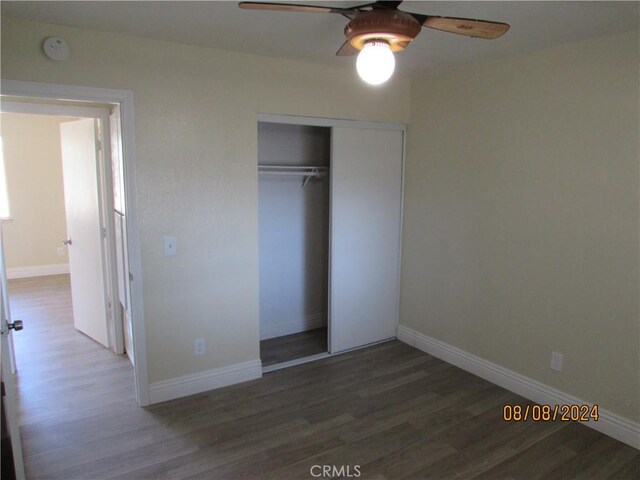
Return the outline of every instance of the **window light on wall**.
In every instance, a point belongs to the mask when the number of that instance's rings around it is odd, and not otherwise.
[[[4,160],[3,149],[2,137],[0,137],[0,220],[5,220],[10,218],[10,213],[8,193],[6,174],[6,169]]]

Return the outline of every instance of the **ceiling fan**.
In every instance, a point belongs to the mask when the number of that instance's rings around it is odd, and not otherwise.
[[[402,1],[378,1],[347,8],[328,7],[306,4],[270,3],[262,2],[240,2],[239,7],[245,9],[277,11],[339,14],[349,19],[344,31],[347,40],[335,54],[341,56],[358,55],[356,66],[359,74],[363,80],[374,85],[383,83],[390,78],[395,67],[394,53],[404,50],[416,37],[424,27],[467,36],[485,39],[493,39],[501,37],[510,27],[507,23],[461,18],[424,15],[397,10]]]

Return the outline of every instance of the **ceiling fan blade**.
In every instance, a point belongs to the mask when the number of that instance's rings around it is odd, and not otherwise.
[[[349,9],[334,8],[314,5],[286,4],[280,3],[246,2],[241,2],[237,5],[243,9],[263,10],[274,11],[304,12],[313,13],[335,13],[339,14],[354,13]]]
[[[494,39],[499,37],[508,31],[510,26],[506,23],[460,18],[431,16],[427,16],[422,25],[429,28],[467,36],[488,39]]]
[[[336,56],[353,56],[358,54],[359,52],[360,51],[353,47],[349,41],[346,41],[339,49],[336,53]]]
[[[401,1],[384,1],[380,0],[375,2],[374,2],[351,7],[352,10],[361,11],[365,11],[379,9],[387,9],[396,10],[398,6],[403,2]]]
[[[372,5],[374,9],[375,8],[397,9],[397,7],[403,2],[401,1],[377,1]]]

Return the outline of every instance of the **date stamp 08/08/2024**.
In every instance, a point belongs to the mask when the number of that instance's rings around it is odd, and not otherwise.
[[[521,422],[530,420],[535,422],[546,421],[554,421],[558,420],[568,422],[575,422],[598,421],[599,416],[598,409],[598,405],[580,405],[576,404],[568,405],[540,405],[536,404],[532,405],[511,405],[507,404],[503,406],[503,420],[509,422]]]

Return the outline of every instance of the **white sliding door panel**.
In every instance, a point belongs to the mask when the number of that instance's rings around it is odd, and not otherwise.
[[[389,130],[335,127],[332,136],[331,183],[331,291],[330,295],[331,327],[331,352],[338,352],[395,337],[398,319],[399,283],[399,263],[402,193],[403,132],[399,130]]]

